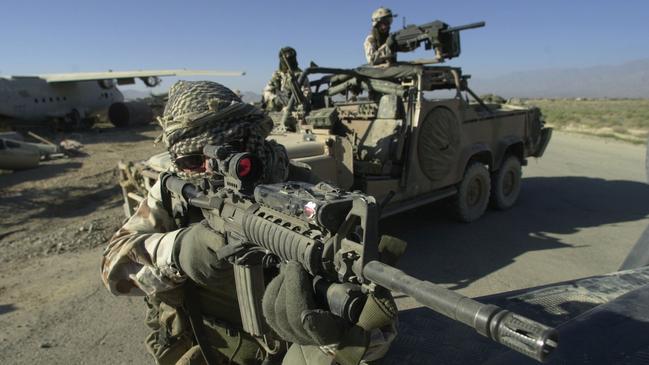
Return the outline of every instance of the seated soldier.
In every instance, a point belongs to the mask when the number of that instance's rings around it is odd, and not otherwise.
[[[257,364],[272,358],[256,338],[243,331],[232,265],[227,260],[219,259],[217,252],[228,243],[226,237],[213,229],[198,209],[180,204],[158,181],[130,219],[111,238],[103,255],[101,276],[106,286],[114,295],[143,295],[148,306],[147,324],[153,330],[146,340],[147,348],[158,364]],[[300,179],[299,170],[290,165],[284,147],[274,142],[265,140],[272,127],[272,122],[261,110],[243,102],[229,89],[217,83],[179,81],[170,88],[168,102],[160,122],[163,128],[162,138],[172,158],[171,173],[199,185],[213,175],[201,150],[208,144],[237,144],[242,151],[252,152],[264,162],[263,182],[270,183]],[[379,299],[369,295],[367,305],[381,306],[387,314],[381,328],[351,324],[323,309],[311,308],[295,313],[293,307],[285,305],[286,295],[299,296],[307,302],[314,303],[310,276],[296,261],[282,264],[281,274],[271,281],[264,299],[264,312],[272,329],[285,340],[293,342],[284,359],[284,364],[330,364],[334,357],[371,360],[382,356],[395,336],[394,317],[397,311],[389,292]],[[302,318],[303,329],[287,325],[281,318]],[[353,351],[335,350],[342,340],[355,344]]]
[[[271,78],[263,90],[262,100],[262,104],[267,111],[282,111],[287,104],[291,96],[291,77],[294,77],[297,82],[302,72],[298,65],[296,51],[291,47],[283,47],[279,53],[279,69],[272,74]],[[308,80],[306,78],[301,86],[303,94],[308,100],[311,93]]]

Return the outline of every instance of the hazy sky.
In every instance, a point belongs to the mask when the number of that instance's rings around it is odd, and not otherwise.
[[[649,2],[645,0],[629,1],[559,0],[529,1],[524,0],[490,1],[260,1],[92,1],[35,1],[4,1],[0,8],[0,75],[59,72],[175,68],[245,70],[248,75],[240,78],[214,79],[234,88],[259,92],[277,65],[277,52],[282,46],[290,45],[297,49],[300,63],[306,65],[312,60],[322,66],[350,67],[365,63],[361,44],[370,29],[370,13],[381,4],[399,14],[393,25],[393,30],[401,27],[403,15],[408,24],[429,22],[437,18],[453,25],[485,20],[488,27],[462,32],[462,55],[451,64],[464,66],[465,73],[484,76],[496,76],[510,71],[616,64],[649,57]],[[400,55],[401,59],[422,57],[423,53]],[[165,79],[163,86],[168,87],[174,79]]]

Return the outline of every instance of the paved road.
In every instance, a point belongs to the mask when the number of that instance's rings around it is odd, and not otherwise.
[[[649,186],[644,181],[644,148],[612,141],[556,133],[544,158],[530,163],[524,170],[525,180],[519,204],[508,212],[489,212],[480,220],[469,225],[456,223],[444,216],[444,204],[421,208],[386,220],[381,224],[385,231],[409,240],[409,249],[400,267],[419,277],[443,284],[471,297],[613,271],[621,264],[627,252],[649,222]],[[146,358],[141,344],[146,332],[142,321],[143,305],[141,299],[112,298],[101,286],[98,275],[99,249],[83,253],[57,256],[32,261],[28,268],[16,263],[0,270],[0,356],[6,363],[144,363]],[[412,307],[414,303],[400,298],[399,303],[402,308]]]
[[[406,271],[457,290],[465,295],[477,296],[615,271],[649,222],[649,186],[645,181],[644,147],[578,135],[555,133],[544,158],[530,161],[524,169],[523,189],[518,204],[508,212],[490,211],[478,221],[468,224],[455,223],[444,212],[446,207],[442,204],[418,209],[382,222],[385,231],[408,240],[409,248],[400,266]],[[414,304],[406,300],[399,304],[407,308]]]

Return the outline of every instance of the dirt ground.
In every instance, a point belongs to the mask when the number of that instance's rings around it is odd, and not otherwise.
[[[164,147],[152,142],[159,133],[155,127],[149,127],[145,129],[133,130],[99,129],[70,136],[84,144],[84,156],[42,162],[38,168],[0,175],[0,241],[1,263],[87,249],[103,245],[108,237],[118,228],[124,218],[116,165],[119,160],[135,160],[147,158]]]
[[[101,252],[107,240],[123,222],[124,216],[116,166],[118,161],[146,159],[164,148],[152,142],[160,132],[154,126],[128,130],[102,129],[66,136],[84,143],[84,156],[42,162],[39,168],[0,174],[0,315],[0,363],[135,363],[147,362],[139,341],[129,350],[122,342],[121,329],[115,327],[110,316],[99,319],[96,312],[106,300],[110,301],[107,305],[117,312],[124,313],[130,308],[141,307],[141,298],[114,301],[104,290],[98,275]],[[110,358],[91,355],[95,346],[110,346],[113,341],[115,351],[110,351]],[[123,329],[130,333],[137,332],[139,338],[144,338],[145,332],[141,325]],[[126,327],[142,321],[137,310],[131,320],[122,322]],[[111,328],[112,337],[100,328]],[[64,136],[49,136],[55,140]]]

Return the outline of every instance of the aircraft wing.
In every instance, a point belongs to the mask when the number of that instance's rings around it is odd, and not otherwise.
[[[191,75],[202,76],[242,76],[246,73],[242,71],[228,71],[206,70],[170,69],[172,70],[155,70],[133,71],[119,71],[97,72],[64,73],[52,74],[44,74],[35,76],[45,80],[49,83],[57,83],[83,81],[102,80],[117,80],[119,84],[123,84],[119,81],[124,80],[127,84],[131,80],[138,78],[143,79],[155,77],[172,76],[187,76]]]

